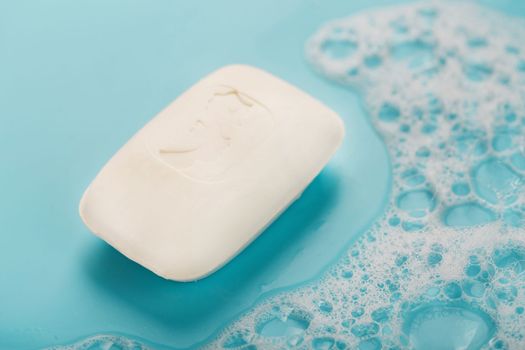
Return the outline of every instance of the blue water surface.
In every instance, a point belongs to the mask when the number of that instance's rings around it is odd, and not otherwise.
[[[65,1],[22,1],[0,1],[0,156],[3,162],[0,177],[0,349],[33,349],[70,342],[96,334],[123,334],[158,347],[181,348],[197,347],[264,297],[316,278],[380,215],[387,201],[390,183],[389,163],[384,146],[367,119],[357,96],[314,74],[304,59],[303,43],[323,22],[367,8],[400,1],[335,1],[305,0],[247,2],[235,0],[221,1]],[[89,233],[77,214],[78,202],[83,191],[101,167],[118,148],[153,116],[178,95],[207,73],[229,63],[244,63],[258,66],[287,80],[315,96],[339,113],[346,123],[347,137],[339,152],[298,201],[243,253],[214,275],[195,283],[180,283],[164,280],[126,258]],[[492,1],[505,11],[525,14],[525,4],[519,1]]]

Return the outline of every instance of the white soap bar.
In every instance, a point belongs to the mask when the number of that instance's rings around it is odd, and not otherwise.
[[[343,123],[335,113],[315,99],[287,83],[259,69],[242,65],[233,65],[221,68],[200,81],[180,96],[129,140],[102,169],[85,192],[80,204],[80,215],[89,229],[129,258],[167,279],[186,281],[199,279],[215,271],[235,256],[252,241],[285,209],[294,201],[321,170],[341,143],[344,135]]]

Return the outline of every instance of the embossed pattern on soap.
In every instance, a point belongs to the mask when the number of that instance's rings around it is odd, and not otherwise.
[[[256,99],[231,86],[220,85],[207,88],[208,96],[202,102],[202,107],[198,111],[179,116],[170,121],[171,127],[162,129],[161,135],[157,133],[145,141],[152,156],[184,175],[194,180],[209,182],[216,182],[225,180],[225,173],[240,159],[248,157],[250,152],[268,137],[272,133],[275,123],[273,114],[267,107]]]

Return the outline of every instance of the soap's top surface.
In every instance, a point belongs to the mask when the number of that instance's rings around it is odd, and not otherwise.
[[[292,201],[296,198],[320,171],[340,144],[344,129],[338,116],[321,103],[287,83],[258,69],[240,65],[231,65],[218,70],[200,81],[173,102],[133,137],[106,165],[86,191],[80,206],[81,216],[90,229],[127,256],[165,278],[183,281],[201,278],[218,269],[247,245]]]

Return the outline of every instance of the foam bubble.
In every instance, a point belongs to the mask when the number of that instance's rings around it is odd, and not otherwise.
[[[458,349],[478,349],[489,342],[495,330],[495,326],[494,322],[486,313],[467,304],[445,303],[436,303],[413,309],[407,315],[403,331],[410,345],[416,349],[435,350]]]

